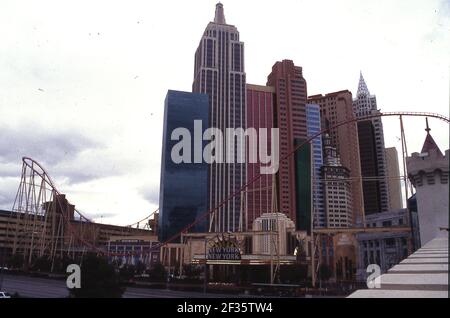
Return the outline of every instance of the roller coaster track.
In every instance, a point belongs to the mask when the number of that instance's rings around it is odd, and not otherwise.
[[[448,124],[450,123],[450,119],[443,115],[435,113],[419,112],[387,112],[381,113],[373,114],[340,122],[326,129],[323,129],[319,132],[313,135],[298,145],[290,152],[280,159],[279,162],[285,161],[303,146],[309,143],[319,136],[331,130],[350,123],[363,121],[381,117],[399,116],[400,117],[404,116],[409,117],[430,117],[442,120]],[[184,228],[178,233],[169,238],[166,242],[161,244],[164,245],[173,241],[186,232],[198,223],[221,207],[228,201],[241,194],[248,187],[260,179],[263,175],[257,174],[256,176],[246,183],[239,189],[223,200],[220,204],[201,215],[195,220]]]
[[[449,124],[450,119],[443,115],[435,113],[419,112],[385,112],[381,113],[373,114],[340,122],[315,134],[295,147],[291,152],[279,159],[279,163],[285,161],[303,146],[309,143],[314,139],[331,130],[350,123],[373,119],[379,117],[399,116],[400,117],[427,117],[439,119]],[[22,182],[26,181],[25,169],[30,169],[32,174],[41,178],[41,187],[47,188],[56,196],[60,209],[63,209],[63,203],[60,199],[60,193],[49,175],[43,167],[36,161],[28,157],[23,157],[22,180],[21,184],[17,193],[14,205],[21,207],[20,202],[29,194],[21,192]],[[213,213],[229,201],[245,192],[247,188],[261,178],[262,174],[258,174],[247,182],[239,189],[220,202],[220,204],[204,213],[198,217],[191,223],[186,226],[179,232],[174,235],[167,240],[151,247],[151,251],[156,250],[172,242],[182,235],[187,233],[191,228]],[[80,242],[91,251],[110,256],[121,256],[130,255],[130,253],[110,253],[88,241],[75,231],[68,216],[62,213],[65,225],[69,231],[72,239]],[[88,224],[93,222],[78,210],[74,208],[74,217],[76,221]],[[126,227],[133,227],[148,219],[156,213],[158,208],[149,215],[135,223],[129,225]],[[32,211],[24,211],[19,207],[16,212],[28,213]]]

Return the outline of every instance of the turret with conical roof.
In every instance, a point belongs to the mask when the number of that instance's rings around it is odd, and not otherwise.
[[[444,235],[449,235],[441,229],[448,229],[449,225],[449,198],[448,194],[449,188],[449,150],[445,150],[445,157],[430,134],[430,130],[427,119],[425,129],[427,133],[421,153],[413,152],[411,156],[406,158],[407,170],[408,177],[416,190],[416,194],[420,233],[420,240],[422,245],[435,238]]]
[[[423,154],[428,154],[435,151],[438,155],[442,157],[443,155],[441,151],[434,140],[430,133],[431,129],[429,128],[428,119],[427,117],[426,119],[426,127],[425,131],[427,132],[427,135],[424,142],[421,152]]]

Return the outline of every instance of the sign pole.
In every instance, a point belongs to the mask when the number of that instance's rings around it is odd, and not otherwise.
[[[203,293],[206,294],[207,288],[207,237],[205,234],[204,249],[204,280]]]

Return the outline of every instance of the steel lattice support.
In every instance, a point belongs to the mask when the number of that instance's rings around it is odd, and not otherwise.
[[[56,208],[57,194],[55,190],[51,179],[40,165],[30,158],[23,158],[22,172],[21,179],[7,227],[7,237],[12,239],[12,253],[15,254],[23,255],[26,264],[31,265],[33,259],[45,256],[51,259],[55,253],[57,247],[61,240],[62,219],[57,217]]]

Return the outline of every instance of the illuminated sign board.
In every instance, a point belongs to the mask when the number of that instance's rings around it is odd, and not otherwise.
[[[212,260],[241,260],[241,254],[240,249],[235,241],[228,239],[217,240],[219,241],[213,243],[208,250],[207,259]]]

